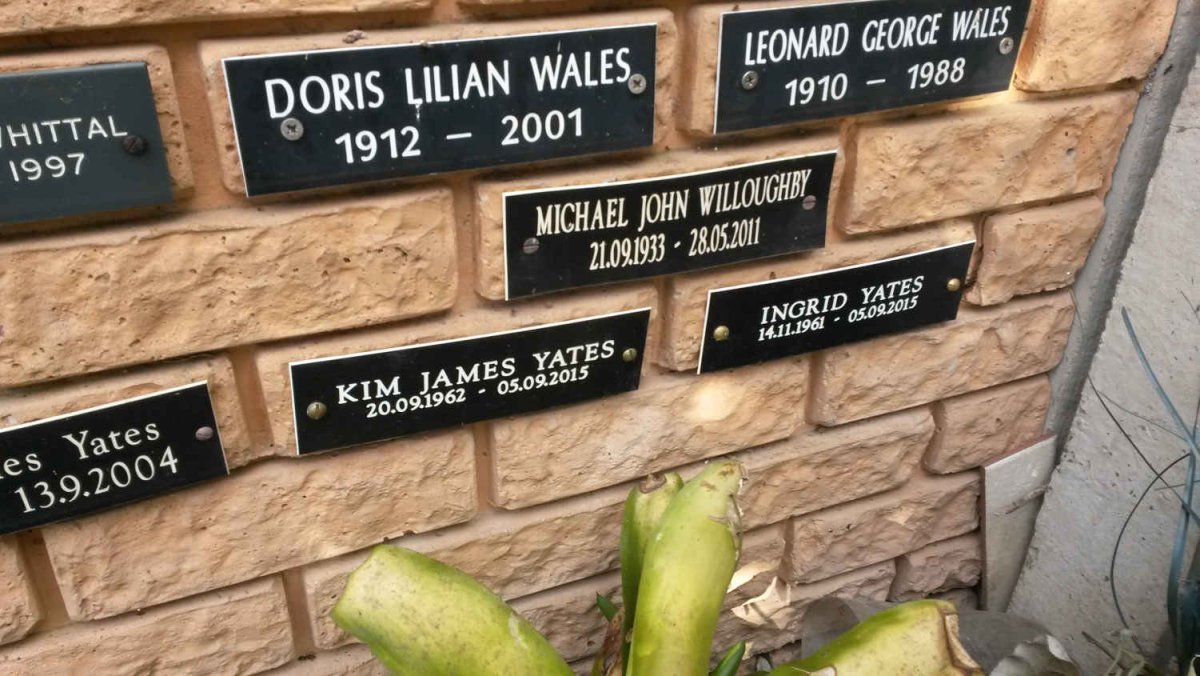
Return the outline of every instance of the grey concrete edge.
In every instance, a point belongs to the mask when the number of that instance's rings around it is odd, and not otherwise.
[[[1165,52],[1147,80],[1128,135],[1120,153],[1110,189],[1105,201],[1107,216],[1087,262],[1077,277],[1073,291],[1077,313],[1062,361],[1051,374],[1052,400],[1045,427],[1047,432],[1057,435],[1060,454],[1073,421],[1111,308],[1123,261],[1132,241],[1134,230],[1142,211],[1150,180],[1158,166],[1173,114],[1179,102],[1200,45],[1200,0],[1179,0],[1175,20]]]

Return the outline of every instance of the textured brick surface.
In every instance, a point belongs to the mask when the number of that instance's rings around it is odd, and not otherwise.
[[[981,305],[991,305],[1005,302],[1016,296],[1061,288],[1072,283],[1076,274],[1086,261],[1091,247],[1103,223],[1105,211],[1103,203],[1097,196],[990,217],[984,222],[981,248],[982,256],[975,282],[965,295],[970,302]]]
[[[799,275],[858,264],[974,240],[976,230],[967,220],[953,220],[930,227],[881,234],[874,237],[843,240],[832,234],[826,248],[800,255],[676,276],[670,279],[664,299],[667,306],[664,315],[664,336],[658,358],[658,363],[675,370],[694,370],[698,362],[701,338],[709,290]]]
[[[889,596],[890,600],[903,601],[926,597],[959,588],[972,587],[979,583],[983,563],[983,539],[977,532],[934,543],[899,557],[896,563],[896,576]]]
[[[591,403],[499,421],[492,426],[491,452],[496,480],[496,503],[507,508],[521,507],[609,485],[706,458],[788,437],[798,427],[807,369],[804,360],[786,360],[698,377],[693,375],[666,376],[644,383],[640,391]]]
[[[69,626],[33,637],[0,652],[0,672],[16,675],[69,674],[140,675],[150,673],[211,674],[252,674],[286,663],[294,654],[289,620],[281,582],[277,578],[262,580],[160,607],[99,622]]]
[[[790,579],[795,583],[806,583],[896,557],[934,542],[972,531],[978,526],[978,501],[982,481],[975,472],[944,477],[919,477],[896,491],[839,506],[794,520],[792,526],[793,545],[789,561]]]
[[[261,379],[272,440],[270,452],[282,455],[295,455],[294,433],[288,362],[400,347],[454,338],[461,338],[637,309],[652,307],[651,325],[647,339],[647,351],[655,348],[657,295],[650,284],[633,284],[615,289],[533,299],[516,304],[463,308],[429,321],[287,342],[265,348],[256,352],[257,371]]]
[[[266,673],[272,676],[391,676],[386,668],[376,659],[365,645],[355,644],[335,650],[323,652],[295,660],[284,666]]]
[[[145,62],[150,80],[173,186],[178,196],[190,193],[195,184],[184,134],[184,125],[176,95],[176,87],[167,50],[157,45],[129,45],[117,47],[91,48],[13,55],[0,58],[0,73],[57,68],[69,68],[121,62]],[[66,10],[81,15],[92,15],[90,8],[88,12],[75,12],[78,5],[32,0],[18,0],[0,4],[0,34],[13,31],[14,26],[30,26],[31,7],[41,12],[57,12]]]
[[[1073,317],[1073,304],[1066,291],[1053,294],[1028,297],[985,311],[962,308],[956,321],[920,330],[830,349],[817,355],[810,395],[810,419],[819,424],[834,425],[924,403],[1049,371],[1061,358]]]
[[[442,191],[421,191],[389,197],[278,207],[268,211],[230,210],[180,217],[148,226],[133,226],[83,233],[57,240],[14,241],[0,246],[0,324],[5,327],[0,356],[10,367],[0,371],[0,387],[38,381],[227,346],[409,317],[446,308],[454,297],[455,281],[449,193]]]
[[[158,0],[152,3],[141,0],[93,0],[84,8],[70,2],[44,2],[40,0],[11,0],[0,5],[0,34],[15,34],[147,24],[240,19],[260,17],[276,17],[351,11],[358,12],[417,9],[431,6],[432,0],[287,0]]]
[[[1003,456],[1006,452],[1022,448],[1043,436],[1043,427],[1050,402],[1051,388],[1047,376],[1035,377],[944,400],[933,405],[939,432],[924,461],[924,466],[928,471],[940,474],[957,472],[987,464]]]
[[[505,293],[503,194],[507,192],[556,188],[655,178],[669,178],[676,175],[736,165],[837,150],[838,140],[832,133],[798,139],[791,139],[711,150],[673,151],[644,160],[625,163],[614,166],[592,167],[569,171],[533,173],[500,179],[483,180],[475,185],[475,206],[478,252],[476,279],[477,290],[483,297],[503,300]],[[842,164],[839,158],[835,168],[829,204],[835,204]]]
[[[671,14],[665,10],[646,9],[638,11],[590,14],[583,16],[555,19],[552,25],[542,21],[518,21],[499,24],[444,24],[404,30],[384,30],[365,33],[353,43],[356,47],[471,39],[496,36],[649,23],[658,23],[655,104],[655,142],[662,143],[673,117],[674,70],[676,30]],[[226,188],[241,195],[244,188],[220,59],[232,56],[314,50],[346,47],[345,32],[294,37],[218,40],[203,42],[200,47],[208,87],[210,110],[215,123],[218,146],[223,150],[222,165]]]
[[[912,120],[862,126],[854,143],[855,171],[844,180],[842,217],[838,225],[848,233],[865,233],[970,214],[1003,206],[1084,193],[1103,187],[1117,157],[1137,99],[1135,91],[1115,91],[1097,95],[1001,105]]]
[[[256,456],[256,450],[251,448],[246,431],[231,364],[224,356],[212,356],[179,362],[135,369],[122,373],[89,378],[61,385],[55,384],[0,393],[0,426],[10,426],[74,412],[207,380],[227,461],[231,468],[242,465]]]
[[[897,487],[909,478],[934,434],[933,420],[928,410],[921,408],[836,427],[805,431],[788,440],[739,455],[747,470],[749,479],[742,495],[743,525],[749,527],[771,523]]]
[[[42,616],[42,612],[37,600],[33,585],[28,575],[16,540],[11,537],[2,537],[0,541],[0,645],[23,638]]]
[[[618,602],[617,595],[620,588],[620,573],[612,573],[607,575],[578,582],[514,601],[511,606],[542,633],[565,660],[571,661],[593,655],[602,645],[607,624],[596,606],[596,595],[600,594]]]
[[[213,589],[351,551],[406,532],[431,530],[471,518],[476,505],[473,449],[469,432],[453,432],[419,439],[388,443],[355,451],[259,464],[223,479],[144,502],[45,528],[43,534],[70,615],[76,619],[95,619]]]
[[[1164,50],[1175,15],[1176,0],[1090,0],[1084,3],[1065,0],[1046,0],[1035,3],[1029,30],[1024,40],[1014,77],[1018,88],[1035,91],[1053,91],[1116,82],[1123,79],[1145,77]]]
[[[503,597],[511,599],[615,569],[618,562],[619,534],[621,515],[628,488],[618,487],[578,498],[516,512],[490,512],[463,526],[437,532],[401,538],[396,544],[425,554],[463,570]],[[343,644],[351,639],[333,624],[329,614],[341,593],[349,573],[366,558],[364,551],[317,564],[305,569],[304,577],[314,634],[319,646],[328,648]]]

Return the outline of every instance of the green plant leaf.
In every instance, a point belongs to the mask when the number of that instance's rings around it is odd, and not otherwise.
[[[735,676],[738,668],[744,656],[746,648],[746,643],[742,641],[733,646],[724,656],[716,668],[710,676]]]
[[[597,592],[596,599],[596,605],[605,618],[607,620],[611,621],[616,615],[618,611],[616,606],[608,599]]]

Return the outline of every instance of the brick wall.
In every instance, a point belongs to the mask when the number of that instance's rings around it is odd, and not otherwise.
[[[756,627],[727,614],[718,633],[724,641],[750,635],[757,653],[793,642],[807,601],[835,592],[901,599],[972,587],[979,577],[978,466],[1040,436],[1049,396],[1046,375],[1061,357],[1074,310],[1068,290],[1103,220],[1103,195],[1145,76],[1164,45],[1175,7],[1171,0],[1035,0],[1011,90],[974,99],[711,138],[716,25],[724,5],[575,0],[106,0],[88,3],[17,0],[0,4],[0,72],[133,60],[148,62],[176,197],[168,207],[25,226],[0,241],[0,424],[22,423],[202,380],[210,382],[231,476],[125,507],[0,538],[0,672],[378,674],[366,651],[333,626],[327,615],[347,574],[373,545],[386,540],[432,554],[477,576],[526,614],[570,660],[583,660],[598,648],[600,623],[590,607],[594,594],[614,591],[619,507],[630,485],[645,473],[675,468],[688,475],[709,458],[734,454],[750,469],[745,562],[760,573],[729,600],[731,607],[777,585],[792,595],[794,612]],[[658,69],[654,144],[645,150],[496,171],[472,171],[258,202],[244,197],[219,64],[222,55],[345,46],[348,31],[363,45],[649,22],[658,25]],[[508,190],[659,176],[838,148],[826,249],[652,280],[504,303],[497,195]],[[641,388],[606,399],[305,458],[295,457],[286,368],[290,361],[483,333],[648,306],[654,308]],[[694,376],[707,290],[876,260],[974,238],[980,241],[958,321],[793,358],[708,375]]]

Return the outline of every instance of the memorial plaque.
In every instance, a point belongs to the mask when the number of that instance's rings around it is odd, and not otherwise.
[[[299,455],[384,440],[400,436],[589,400],[638,389],[650,308],[516,330],[373,352],[290,363],[294,419]]]
[[[174,389],[0,430],[0,534],[15,532],[141,500],[229,474],[206,381]]]
[[[223,63],[246,191],[250,196],[636,148],[653,143],[657,25],[650,24],[427,43],[366,47],[231,58]]]
[[[173,200],[172,187],[151,84],[145,63],[138,62],[6,74],[0,75],[0,225],[162,204]]]
[[[1031,0],[990,1],[968,0],[861,0],[770,9],[733,11],[722,14],[717,74],[714,134],[868,112],[1003,91],[1009,87]]]
[[[836,152],[832,151],[666,177],[582,186],[505,193],[503,206],[507,299],[595,284],[645,278],[824,247],[828,203]]]
[[[955,319],[974,243],[968,242],[863,265],[709,291],[698,373],[704,373],[802,354]]]

